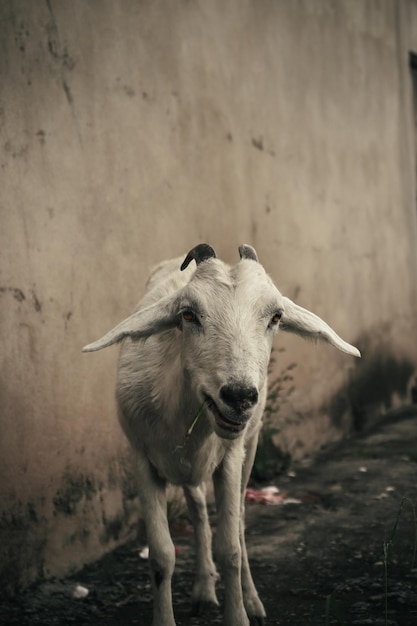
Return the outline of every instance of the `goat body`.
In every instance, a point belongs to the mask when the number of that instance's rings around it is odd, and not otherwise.
[[[258,261],[256,253],[250,246],[239,246],[241,261],[232,267],[217,259],[214,250],[206,244],[198,244],[187,256],[180,269],[181,259],[166,261],[153,270],[147,282],[147,292],[134,313],[99,340],[85,347],[84,351],[94,351],[122,341],[119,363],[116,393],[120,423],[135,452],[136,470],[150,552],[150,565],[154,602],[153,626],[175,626],[171,594],[171,580],[175,562],[175,553],[168,527],[165,490],[167,482],[182,485],[195,531],[196,549],[196,575],[192,593],[193,610],[196,614],[211,604],[217,604],[215,587],[217,576],[211,549],[212,538],[206,507],[204,482],[213,479],[218,521],[214,545],[217,562],[223,576],[225,589],[224,626],[262,625],[266,614],[251,577],[244,537],[244,496],[255,454],[267,392],[267,373],[273,338],[278,328],[329,342],[346,353],[360,357],[357,349],[343,341],[323,320],[282,296]],[[197,268],[188,266],[193,259]]]

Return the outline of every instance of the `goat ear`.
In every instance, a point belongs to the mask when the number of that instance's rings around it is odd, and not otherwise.
[[[289,299],[284,296],[284,312],[280,321],[280,329],[294,333],[308,339],[309,338],[317,340],[321,340],[329,343],[341,351],[356,357],[360,357],[361,355],[358,349],[341,339],[333,329],[329,326],[319,317],[313,313],[297,305]]]
[[[128,336],[136,339],[145,338],[173,327],[177,325],[177,309],[175,305],[176,301],[170,296],[161,300],[156,304],[152,305],[134,313],[120,323],[98,340],[85,346],[82,352],[90,352],[100,350],[113,344],[118,343]]]

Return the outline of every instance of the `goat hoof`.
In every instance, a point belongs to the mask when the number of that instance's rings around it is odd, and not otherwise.
[[[195,617],[212,612],[214,610],[218,607],[218,603],[208,600],[201,600],[192,603],[191,614],[192,617]]]
[[[252,616],[248,619],[250,619],[250,626],[265,626],[266,624],[265,617],[263,616]]]

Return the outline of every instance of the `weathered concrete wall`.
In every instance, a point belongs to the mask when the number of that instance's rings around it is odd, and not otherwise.
[[[0,5],[0,248],[1,390],[0,437],[1,577],[10,588],[43,575],[58,574],[97,556],[130,533],[139,514],[128,470],[128,452],[115,417],[113,391],[117,349],[82,356],[81,349],[129,313],[139,297],[148,269],[158,260],[185,252],[198,241],[209,241],[225,260],[236,261],[238,243],[251,243],[283,292],[325,318],[342,336],[364,350],[361,364],[329,348],[309,345],[296,338],[278,338],[274,376],[282,376],[282,399],[276,415],[282,429],[279,443],[296,455],[305,454],[349,428],[352,411],[358,426],[373,409],[406,392],[416,359],[416,223],[411,84],[408,67],[408,51],[417,49],[415,3],[398,0],[291,0],[123,2],[118,1],[4,0]]]

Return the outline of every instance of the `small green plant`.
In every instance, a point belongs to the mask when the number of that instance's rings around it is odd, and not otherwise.
[[[414,566],[417,549],[417,520],[415,507],[413,502],[408,498],[402,498],[398,511],[396,519],[388,540],[383,542],[383,550],[384,556],[383,560],[384,568],[384,610],[385,626],[388,626],[388,567],[391,557],[400,518],[405,504],[408,504],[411,508],[413,516],[414,528],[414,540],[411,564],[411,570]],[[344,626],[344,619],[339,605],[331,593],[326,597],[325,612],[325,626],[329,626],[331,613],[333,613],[340,624]]]
[[[344,626],[344,620],[342,612],[337,602],[331,594],[326,596],[325,617],[325,626],[329,626],[330,621],[330,615],[332,611],[334,613],[339,623]]]
[[[195,427],[200,417],[207,402],[208,401],[204,400],[197,412],[191,424],[186,433],[183,443],[177,446],[174,451],[175,453],[180,452],[180,463],[183,464],[184,462],[185,449]]]
[[[395,537],[403,508],[406,503],[410,506],[413,514],[414,528],[414,542],[411,566],[411,570],[413,568],[415,561],[417,545],[417,521],[414,503],[408,498],[402,498],[395,523],[388,540],[383,542],[384,557],[383,561],[384,565],[384,599],[385,625],[387,626],[388,622],[388,567],[392,552]]]
[[[280,410],[282,400],[288,397],[293,392],[293,387],[287,389],[287,383],[292,381],[293,377],[290,372],[297,366],[293,363],[287,366],[282,373],[270,382],[266,404],[264,411],[263,422],[263,426],[260,435],[252,473],[252,476],[257,480],[266,481],[271,480],[281,472],[289,468],[291,459],[289,454],[283,453],[281,449],[274,443],[274,437],[282,431],[276,426],[277,416]],[[268,374],[271,374],[272,365],[276,359],[271,358]]]

